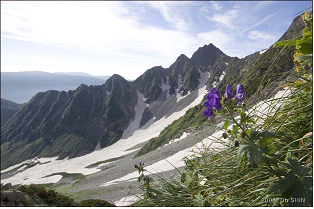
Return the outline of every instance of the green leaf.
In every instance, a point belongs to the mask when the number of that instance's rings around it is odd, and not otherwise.
[[[230,120],[226,119],[224,124],[224,128],[226,132],[227,131],[229,123],[229,121]]]
[[[245,123],[246,115],[245,111],[241,111],[240,115],[241,117],[241,124],[244,124]]]
[[[274,48],[280,46],[291,46],[296,45],[298,39],[291,39],[289,40],[283,41],[275,43],[273,46]]]
[[[289,173],[285,171],[281,170],[274,170],[270,171],[270,172],[280,176],[284,176],[284,179],[275,182],[274,185],[269,188],[268,192],[277,192],[288,201],[283,202],[285,206],[312,206],[313,202],[313,190],[312,192],[313,184],[313,178],[310,173],[311,172],[311,168],[300,165],[298,161],[295,159],[288,158],[288,162],[282,164],[291,170]]]
[[[262,163],[263,158],[262,153],[259,147],[255,144],[250,144],[248,145],[241,145],[240,144],[239,149],[237,154],[238,162],[242,160],[245,153],[249,161],[252,166],[255,164],[258,165]]]
[[[231,130],[231,135],[237,134],[237,132],[239,128],[238,126],[233,125],[232,132]]]
[[[296,60],[301,63],[302,62],[311,63],[309,64],[313,63],[313,54],[306,54],[304,55],[299,55],[294,58],[298,59]]]
[[[262,139],[262,138],[275,137],[275,133],[266,131],[262,132],[258,131],[252,131],[250,134],[250,136],[251,140],[256,141]]]
[[[285,162],[281,163],[286,167],[290,169],[297,175],[300,177],[304,177],[305,176],[310,172],[311,168],[303,166],[300,165],[298,161],[299,160],[288,158],[288,163],[283,163]]]
[[[270,154],[266,156],[265,155],[264,160],[265,160],[267,164],[276,166],[277,167],[278,167],[277,162],[278,164],[278,156],[273,154]]]
[[[313,52],[313,41],[312,34],[309,32],[304,32],[302,37],[301,40],[297,40],[296,42],[296,46],[297,45],[302,47],[299,49],[301,53],[306,54],[312,54]]]
[[[242,161],[240,160],[242,159],[244,154],[248,151],[248,145],[240,145],[237,153],[237,157],[238,161]]]
[[[250,161],[251,165],[254,165],[254,163],[257,165],[261,164],[263,159],[262,153],[261,152],[258,146],[254,144],[252,144],[249,148],[249,150],[247,154],[248,158]]]
[[[307,184],[306,186],[303,181],[297,180],[281,195],[290,201],[284,201],[284,206],[312,206],[312,195],[313,193],[311,189],[307,188]],[[299,200],[303,199],[302,200],[302,201]]]
[[[217,126],[216,124],[216,129],[219,130],[224,128],[224,122],[220,122]]]
[[[280,195],[287,191],[294,183],[298,179],[297,177],[293,175],[288,175],[290,176],[285,176],[287,177],[283,179],[275,182],[275,184],[269,188],[269,192],[274,192],[279,191],[279,193]]]

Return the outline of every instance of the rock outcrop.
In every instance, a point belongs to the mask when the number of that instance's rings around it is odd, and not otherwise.
[[[33,199],[27,195],[20,191],[13,189],[11,183],[10,183],[3,185],[2,183],[1,186],[1,207],[17,207],[32,206],[36,206],[36,205]]]

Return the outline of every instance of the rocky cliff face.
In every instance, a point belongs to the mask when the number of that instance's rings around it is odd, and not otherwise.
[[[161,87],[162,83],[166,83],[167,81],[167,74],[166,69],[160,66],[156,66],[148,70],[142,75],[136,79],[133,83],[138,90],[142,93],[146,99],[145,102],[148,103],[157,99],[161,95],[162,91]]]
[[[169,94],[171,95],[176,94],[174,93],[179,93],[183,96],[187,94],[189,90],[190,91],[197,89],[199,83],[200,75],[197,69],[193,64],[191,60],[186,56],[182,54],[177,59],[168,69],[169,73],[169,83],[170,87]],[[176,91],[178,88],[177,92]]]
[[[199,48],[193,55],[191,59],[182,53],[176,60],[169,68],[165,68],[158,66],[152,68],[148,70],[142,75],[133,82],[136,88],[142,93],[143,93],[146,99],[145,103],[150,103],[159,99],[162,95],[163,91],[162,86],[166,87],[169,95],[181,94],[182,96],[186,95],[189,91],[193,91],[197,89],[199,82],[200,76],[199,69],[203,72],[212,70],[212,65],[223,57],[229,57],[222,52],[212,44],[210,44]]]
[[[65,92],[53,91],[41,92],[37,94],[10,119],[1,130],[1,156],[3,160],[1,165],[3,166],[22,161],[37,156],[59,156],[59,158],[79,156],[93,151],[98,143],[103,147],[110,145],[119,139],[122,135],[130,120],[134,119],[134,107],[137,101],[137,93],[130,83],[118,75],[113,75],[104,85],[98,86],[92,86],[82,85],[74,91]]]

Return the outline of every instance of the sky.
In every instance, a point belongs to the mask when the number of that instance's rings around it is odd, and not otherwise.
[[[184,54],[190,58],[198,48],[212,43],[229,56],[242,58],[255,52],[268,48],[278,40],[289,27],[295,17],[305,10],[312,11],[312,1],[1,1],[1,72],[33,71],[58,72],[82,72],[97,76],[107,76],[118,74],[129,80],[135,79],[149,69],[155,66],[169,67],[179,55]]]

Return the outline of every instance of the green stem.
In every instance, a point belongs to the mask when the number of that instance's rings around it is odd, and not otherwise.
[[[266,164],[270,170],[274,170],[272,168],[264,158],[263,159],[263,160]],[[281,176],[277,175],[279,174],[274,174],[281,180],[282,179]]]
[[[233,115],[231,110],[225,105],[223,106],[225,107],[232,118],[232,119],[237,126],[241,128],[240,129],[246,133],[246,132],[242,126],[236,121]],[[248,142],[252,142],[251,141],[250,137],[246,134],[244,135],[248,138]]]

